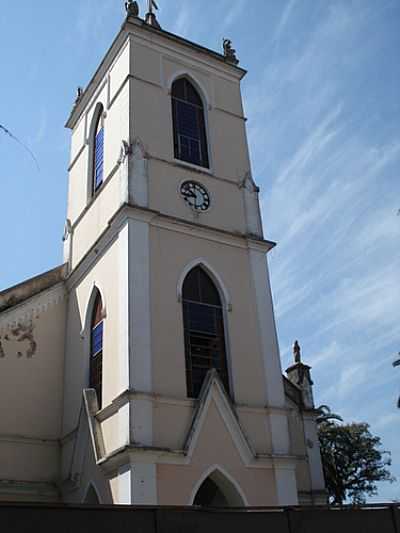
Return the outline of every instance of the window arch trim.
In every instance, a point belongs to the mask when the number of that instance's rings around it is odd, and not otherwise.
[[[181,79],[187,79],[194,87],[198,93],[202,101],[203,105],[203,109],[206,115],[208,114],[205,112],[211,109],[211,105],[209,96],[207,91],[202,83],[194,76],[186,70],[181,70],[174,73],[170,78],[167,84],[168,92],[172,97],[172,90],[173,84],[177,81]],[[206,121],[206,127],[207,125],[207,119]]]
[[[190,271],[196,267],[201,267],[208,274],[218,290],[221,301],[222,307],[225,311],[232,312],[232,307],[231,298],[228,290],[216,270],[203,258],[196,258],[185,266],[179,278],[177,286],[177,300],[181,303],[183,299],[183,286],[186,278]]]
[[[99,285],[94,282],[92,289],[86,303],[84,315],[84,324],[82,329],[80,335],[82,339],[86,339],[90,338],[91,326],[92,313],[93,309],[98,293],[99,293],[101,298],[102,304],[102,316],[103,320],[107,317],[107,309],[105,295]]]

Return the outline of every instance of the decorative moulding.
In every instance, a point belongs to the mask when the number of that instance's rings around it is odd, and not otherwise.
[[[199,266],[203,268],[211,278],[216,285],[221,297],[224,307],[228,312],[232,312],[232,307],[231,298],[229,292],[218,273],[210,265],[205,259],[201,258],[197,258],[188,263],[183,270],[180,276],[177,287],[177,296],[178,302],[182,302],[182,297],[183,285],[186,277],[191,270],[197,266]]]

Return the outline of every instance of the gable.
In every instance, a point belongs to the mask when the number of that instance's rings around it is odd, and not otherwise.
[[[186,440],[185,451],[188,457],[194,460],[200,452],[207,454],[209,449],[216,451],[218,447],[218,456],[222,458],[229,449],[232,455],[240,458],[240,462],[247,465],[251,462],[255,455],[249,444],[221,382],[218,374],[215,370],[211,370],[206,377],[199,399],[199,405],[194,415],[191,427]]]

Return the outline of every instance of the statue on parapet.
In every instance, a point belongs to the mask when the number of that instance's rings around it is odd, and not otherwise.
[[[301,348],[297,340],[294,343],[293,347],[293,351],[294,359],[295,363],[301,363]]]
[[[79,86],[76,91],[75,105],[77,105],[80,101],[83,95],[84,90],[83,89],[83,88]]]
[[[139,15],[139,7],[137,1],[129,0],[125,2],[125,8],[128,16],[138,17]]]
[[[223,41],[223,48],[225,60],[235,65],[236,65],[240,62],[239,61],[236,55],[236,51],[232,46],[232,42],[230,39],[224,38]]]

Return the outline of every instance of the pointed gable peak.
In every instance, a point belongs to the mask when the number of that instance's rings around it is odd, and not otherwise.
[[[254,459],[255,454],[245,436],[239,422],[231,401],[225,390],[224,386],[218,373],[215,369],[211,369],[208,373],[203,384],[198,401],[198,405],[193,417],[191,426],[187,436],[184,448],[186,455],[190,458],[193,454],[205,423],[207,419],[212,405],[215,405],[236,448],[244,464],[248,465]]]

